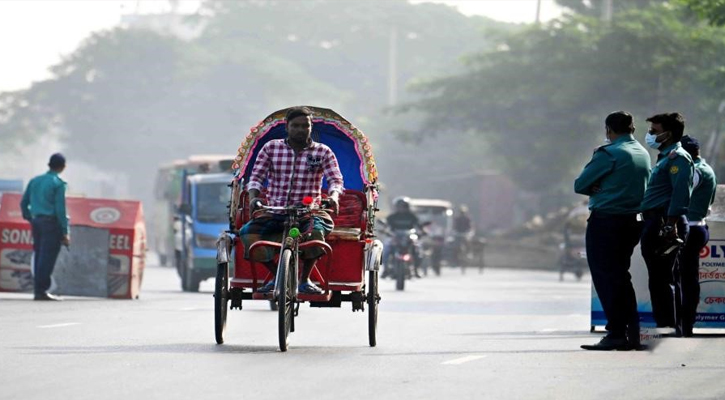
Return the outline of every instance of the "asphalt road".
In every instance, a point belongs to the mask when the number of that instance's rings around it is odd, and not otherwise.
[[[135,301],[82,298],[68,298],[60,303],[32,302],[29,295],[0,293],[0,399],[257,399],[261,398],[374,399],[725,399],[721,378],[724,371],[725,337],[712,335],[689,338],[667,338],[654,341],[651,352],[586,352],[578,345],[596,342],[601,335],[589,333],[589,280],[559,282],[556,273],[488,269],[481,276],[473,270],[464,276],[446,268],[442,277],[411,281],[404,292],[394,292],[393,281],[383,281],[377,348],[367,347],[367,315],[352,312],[348,302],[340,309],[312,309],[304,305],[297,320],[297,331],[291,335],[289,352],[281,353],[277,349],[276,314],[269,311],[267,302],[245,302],[243,311],[230,311],[225,345],[214,344],[212,281],[203,282],[201,294],[181,293],[174,270],[152,266],[146,269],[141,298]]]

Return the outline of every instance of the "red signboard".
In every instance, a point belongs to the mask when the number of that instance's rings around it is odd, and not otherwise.
[[[137,298],[145,265],[146,237],[144,218],[141,203],[137,201],[127,201],[100,199],[67,197],[67,206],[71,226],[89,226],[108,230],[110,235],[109,246],[108,287],[108,297],[117,298]],[[22,218],[20,207],[21,195],[13,193],[5,193],[0,202],[0,291],[11,291],[20,292],[32,290],[32,282],[30,258],[32,254],[32,237],[30,224]]]

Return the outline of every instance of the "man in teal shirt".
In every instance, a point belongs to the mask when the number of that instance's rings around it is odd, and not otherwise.
[[[714,171],[700,156],[699,151],[700,147],[697,139],[686,135],[680,141],[684,150],[688,152],[694,161],[695,173],[693,179],[693,189],[689,209],[687,215],[689,230],[689,234],[686,242],[680,253],[679,268],[675,272],[675,314],[677,331],[686,337],[692,337],[693,326],[696,320],[696,314],[700,296],[699,276],[700,256],[700,250],[707,245],[709,238],[709,231],[705,219],[708,213],[709,207],[715,199],[716,187],[716,179]]]
[[[21,201],[21,208],[24,219],[30,221],[33,235],[34,257],[34,300],[59,300],[58,296],[48,293],[51,283],[51,276],[62,244],[68,246],[70,242],[68,220],[65,201],[66,183],[58,176],[65,168],[66,160],[59,152],[51,156],[49,163],[49,171],[32,179],[29,183]]]
[[[623,111],[611,113],[605,120],[605,132],[607,144],[596,149],[591,159],[575,182],[575,192],[589,196],[590,217],[587,224],[586,237],[586,251],[593,282],[607,320],[607,335],[597,344],[580,346],[588,350],[620,350],[641,349],[636,297],[629,272],[631,256],[639,240],[643,225],[640,213],[640,205],[645,192],[650,173],[650,158],[647,150],[632,137],[635,130],[632,115]]]
[[[675,112],[655,115],[646,120],[651,124],[645,139],[649,147],[659,150],[658,158],[651,175],[642,205],[643,214],[645,218],[645,225],[641,240],[641,251],[647,266],[649,278],[649,289],[653,316],[657,327],[676,327],[672,284],[677,262],[680,245],[686,241],[689,230],[686,215],[690,206],[690,200],[694,170],[692,158],[682,147],[680,143],[685,127],[684,118],[680,113]]]

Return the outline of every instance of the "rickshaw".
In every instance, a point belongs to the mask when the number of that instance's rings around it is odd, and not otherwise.
[[[228,309],[242,309],[243,300],[262,300],[276,303],[280,351],[287,351],[289,334],[294,331],[301,303],[308,302],[311,307],[341,307],[343,302],[351,302],[353,312],[368,312],[368,344],[375,347],[379,301],[378,274],[382,258],[383,243],[374,236],[378,196],[377,172],[370,144],[364,133],[331,109],[309,107],[313,113],[312,139],[330,147],[336,155],[344,179],[345,193],[339,198],[339,212],[332,215],[335,226],[324,242],[311,240],[301,243],[294,219],[306,213],[314,213],[316,209],[311,200],[289,208],[289,225],[283,234],[282,242],[258,241],[249,248],[250,252],[259,247],[275,247],[279,250],[277,276],[273,276],[264,265],[244,258],[244,245],[238,236],[239,229],[249,221],[248,194],[245,188],[259,151],[269,140],[285,138],[285,109],[274,112],[252,129],[242,142],[235,160],[235,175],[231,183],[230,218],[230,229],[221,234],[217,242],[217,271],[214,296],[215,310],[215,335],[217,344],[223,344]],[[296,262],[298,250],[306,246],[320,246],[326,253],[317,262],[311,276],[312,281],[324,290],[322,294],[297,293],[298,267]],[[276,289],[269,293],[261,293],[258,289],[276,277]],[[322,191],[324,198],[327,186],[325,181]]]

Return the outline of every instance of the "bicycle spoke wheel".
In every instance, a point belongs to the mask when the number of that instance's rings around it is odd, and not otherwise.
[[[368,322],[369,344],[371,347],[375,347],[377,343],[376,333],[377,329],[378,309],[379,296],[378,287],[378,271],[369,271],[368,288],[367,298],[368,306]]]
[[[215,284],[214,300],[215,316],[215,336],[217,344],[223,344],[226,327],[227,313],[227,305],[229,297],[228,292],[229,271],[227,263],[217,265],[217,274]]]
[[[288,338],[291,328],[294,309],[293,295],[294,287],[294,280],[291,275],[292,269],[291,267],[292,253],[290,249],[285,249],[280,256],[280,259],[277,284],[279,288],[278,307],[279,322],[278,320],[279,345],[282,352],[287,351],[288,345]]]

